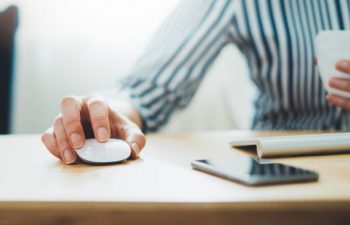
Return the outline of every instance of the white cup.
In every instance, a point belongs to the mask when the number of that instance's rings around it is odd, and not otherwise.
[[[343,91],[329,87],[328,83],[330,78],[334,76],[343,78],[350,79],[350,75],[339,71],[335,67],[337,61],[345,59],[350,60],[350,31],[322,31],[317,34],[316,41],[317,56],[318,66],[320,73],[324,86],[328,93],[334,94],[343,97],[350,98],[350,92]]]

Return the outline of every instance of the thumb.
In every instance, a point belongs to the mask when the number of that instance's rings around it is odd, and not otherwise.
[[[145,138],[143,134],[132,134],[127,137],[126,141],[129,145],[130,146],[132,151],[131,156],[131,158],[135,159],[139,157],[140,152],[141,152],[145,145]]]
[[[144,134],[142,133],[141,129],[134,124],[130,124],[123,126],[123,131],[118,133],[123,135],[120,137],[128,143],[130,147],[132,152],[131,154],[131,158],[135,159],[138,158],[140,153],[144,147],[146,143],[146,139]]]

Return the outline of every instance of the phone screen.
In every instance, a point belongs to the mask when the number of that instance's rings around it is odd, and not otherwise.
[[[192,167],[199,170],[231,180],[240,182],[249,185],[256,185],[280,183],[308,181],[314,181],[318,179],[318,174],[312,171],[274,162],[269,160],[264,160],[261,162],[254,158],[242,155],[232,155],[232,156],[224,158],[197,160],[192,162]]]

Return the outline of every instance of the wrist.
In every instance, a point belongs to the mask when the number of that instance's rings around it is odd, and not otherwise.
[[[117,98],[110,98],[106,99],[108,105],[112,111],[118,114],[120,114],[126,117],[134,123],[141,129],[143,129],[143,122],[140,114],[138,110],[135,108],[130,100],[126,98],[121,98],[115,97]]]

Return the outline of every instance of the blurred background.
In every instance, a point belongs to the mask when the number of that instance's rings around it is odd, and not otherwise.
[[[142,52],[152,35],[172,9],[176,6],[178,0],[66,0],[0,0],[0,13],[5,14],[7,9],[11,4],[18,8],[18,25],[14,43],[14,57],[12,77],[12,85],[7,87],[12,87],[10,115],[10,132],[15,133],[40,133],[49,127],[59,111],[59,103],[61,98],[66,95],[82,95],[101,88],[126,76],[128,72]],[[189,107],[177,113],[162,131],[185,131],[239,129],[245,129],[249,128],[252,115],[254,92],[253,86],[249,79],[245,62],[237,48],[231,45],[224,49],[206,77]],[[9,24],[8,18],[0,17],[0,29],[2,24]],[[1,111],[7,110],[7,101],[1,100]],[[0,30],[0,43],[2,37],[4,33]],[[6,82],[1,80],[3,88]],[[0,76],[5,76],[3,71]]]

